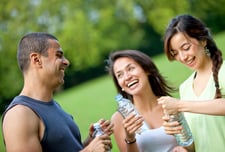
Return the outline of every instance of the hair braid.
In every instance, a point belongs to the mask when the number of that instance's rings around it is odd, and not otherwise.
[[[207,45],[207,47],[209,50],[213,50],[215,51],[210,51],[211,55],[211,56],[213,67],[212,66],[213,77],[215,84],[216,89],[215,98],[221,98],[222,96],[220,88],[219,79],[218,81],[218,76],[219,70],[223,62],[222,53],[216,46],[217,45],[213,44],[211,45]],[[215,42],[210,41],[213,43]]]

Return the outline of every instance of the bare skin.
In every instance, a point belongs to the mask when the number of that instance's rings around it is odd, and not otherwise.
[[[120,152],[139,152],[137,143],[130,144],[126,144],[125,139],[129,141],[134,141],[135,137],[135,131],[140,128],[144,120],[145,120],[148,125],[152,128],[158,128],[162,126],[163,122],[162,118],[164,114],[161,106],[157,102],[158,97],[154,94],[148,80],[148,75],[135,61],[130,58],[126,57],[121,57],[116,60],[114,64],[114,70],[118,83],[123,90],[133,96],[133,103],[138,112],[139,112],[140,116],[130,115],[124,119],[118,111],[114,113],[111,120],[114,125],[114,136]],[[181,147],[179,152],[186,152],[186,150]],[[183,149],[183,151],[180,150]]]
[[[183,34],[184,33],[177,33],[172,37],[171,41],[171,45],[172,49],[174,52],[175,56],[175,60],[185,65],[189,68],[193,70],[197,73],[192,85],[193,87],[193,92],[194,92],[196,96],[200,96],[203,92],[212,74],[212,62],[210,58],[205,54],[205,50],[204,48],[207,42],[203,41],[199,41],[195,39]],[[163,107],[164,109],[167,113],[186,112],[198,113],[214,115],[225,115],[225,104],[223,104],[225,100],[224,98],[207,100],[190,102],[192,100],[186,101],[177,99],[170,97],[161,97],[158,101]]]
[[[23,72],[24,78],[24,85],[20,95],[27,96],[31,98],[45,102],[49,102],[53,97],[53,91],[59,86],[64,83],[64,72],[66,68],[69,64],[69,62],[64,56],[61,48],[58,41],[49,39],[51,46],[48,50],[48,56],[43,56],[37,53],[30,53],[30,64],[28,70]],[[43,139],[45,128],[43,121],[29,108],[25,106],[21,105],[16,105],[6,112],[3,122],[3,133],[7,152],[15,152],[19,151],[28,152],[42,152],[41,141]],[[105,152],[112,147],[110,136],[113,132],[112,128],[113,126],[110,121],[100,120],[102,127],[106,133],[105,135],[98,137],[94,138],[94,139],[89,136],[86,141],[88,141],[84,144],[85,148],[80,152]],[[92,125],[90,128],[90,133],[92,130]]]

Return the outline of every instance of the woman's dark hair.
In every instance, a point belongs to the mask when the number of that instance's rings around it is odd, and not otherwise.
[[[149,73],[148,79],[150,84],[153,91],[156,96],[171,96],[170,93],[175,90],[174,88],[169,86],[166,81],[163,77],[159,72],[156,66],[152,61],[150,57],[143,53],[139,51],[135,50],[120,50],[122,51],[117,51],[113,53],[110,54],[108,59],[106,69],[113,78],[114,84],[116,88],[118,93],[122,94],[123,96],[132,100],[132,96],[121,90],[123,89],[119,86],[119,85],[115,75],[114,72],[114,64],[117,59],[123,57],[127,57],[134,60],[137,63],[141,66],[146,73]]]
[[[173,53],[172,55],[170,43],[171,39],[175,34],[180,32],[185,34],[186,35],[199,41],[206,41],[206,47],[209,51],[210,53],[210,57],[212,61],[213,65],[212,69],[216,90],[215,98],[220,98],[222,97],[219,84],[218,77],[218,73],[223,61],[222,54],[222,53],[218,48],[211,35],[209,30],[202,21],[192,16],[187,14],[182,14],[184,15],[179,15],[172,19],[169,24],[167,28],[163,40],[164,38],[164,51],[167,56],[168,59],[172,61],[174,58]]]

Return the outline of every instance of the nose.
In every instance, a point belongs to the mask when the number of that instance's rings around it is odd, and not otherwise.
[[[125,72],[124,78],[126,79],[124,80],[127,80],[131,78],[131,76],[129,72]]]
[[[65,66],[67,67],[71,64],[70,63],[68,59],[64,57],[62,61]]]
[[[185,61],[187,59],[187,55],[186,52],[182,52],[184,51],[180,52],[179,53],[179,58],[181,61]]]

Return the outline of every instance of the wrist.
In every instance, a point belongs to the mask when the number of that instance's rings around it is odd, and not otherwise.
[[[189,103],[185,101],[182,101],[178,103],[178,111],[181,112],[187,112],[188,110],[187,106],[189,106],[187,104]]]
[[[130,139],[126,139],[125,137],[125,142],[128,144],[132,144],[136,142],[136,138]]]

